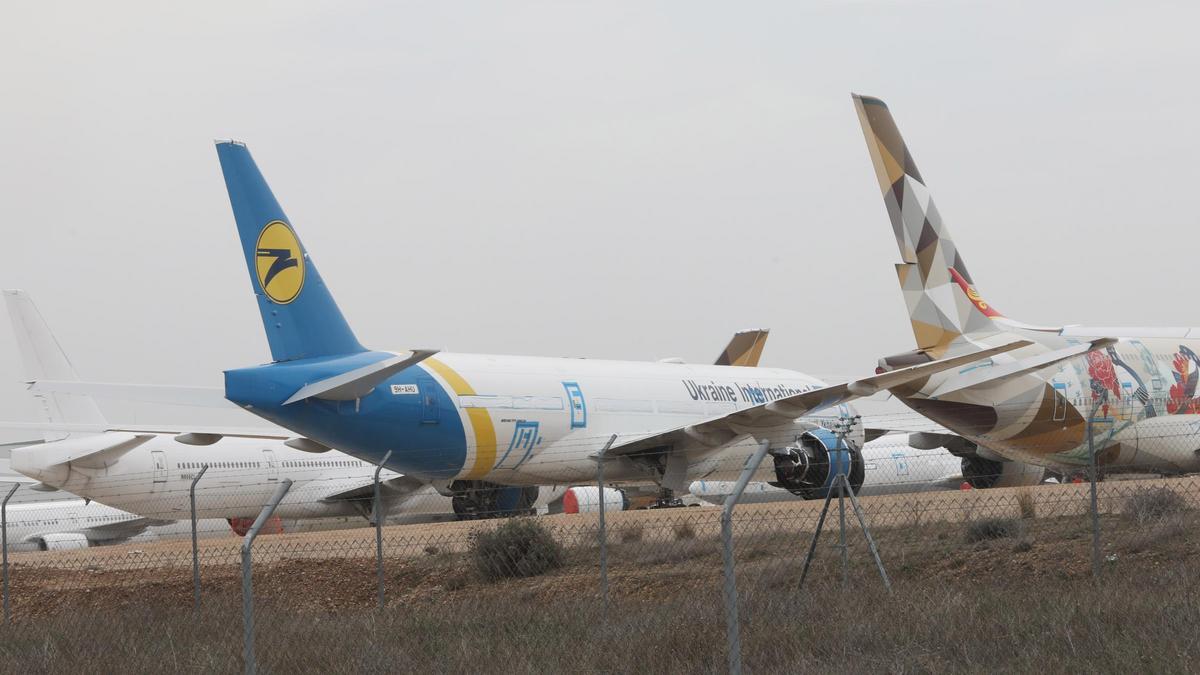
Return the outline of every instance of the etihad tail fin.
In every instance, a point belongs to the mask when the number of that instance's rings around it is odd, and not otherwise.
[[[28,293],[20,290],[4,290],[3,294],[7,305],[13,329],[21,355],[26,378],[30,381],[45,380],[76,381],[80,378]],[[42,403],[46,420],[55,424],[105,424],[106,420],[93,399],[88,395],[56,392],[52,393],[34,393],[34,397]],[[56,431],[46,431],[45,440],[49,441],[64,438],[67,434]]]
[[[726,347],[717,358],[714,365],[722,366],[740,366],[757,367],[769,333],[769,329],[749,329],[736,332]]]
[[[323,356],[347,355],[366,351],[356,338],[245,145],[231,141],[218,141],[216,147],[249,272],[273,358],[276,362]]]
[[[896,268],[918,346],[921,350],[943,348],[966,335],[982,335],[1001,331],[992,319],[1003,319],[1002,315],[980,297],[966,268],[961,255],[950,236],[886,104],[879,99],[855,94],[853,98],[903,261]]]

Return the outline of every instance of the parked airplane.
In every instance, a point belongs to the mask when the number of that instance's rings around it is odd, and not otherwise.
[[[851,463],[851,481],[861,482],[863,428],[845,404],[859,396],[918,380],[1030,344],[1021,340],[836,385],[827,385],[802,373],[781,369],[482,355],[415,350],[398,353],[368,350],[360,344],[244,145],[219,141],[217,150],[274,363],[225,372],[226,397],[249,411],[317,442],[375,463],[391,450],[388,468],[435,482],[444,492],[484,505],[511,503],[524,485],[588,483],[595,476],[595,457],[604,452],[607,478],[614,483],[654,483],[661,487],[663,501],[670,502],[697,477],[736,477],[742,463],[717,462],[716,455],[748,457],[761,440],[771,442],[772,462],[765,462],[757,477],[817,497],[832,482],[830,458]],[[840,424],[848,428],[847,443],[829,429]]]
[[[293,480],[293,486],[275,513],[281,518],[333,518],[360,515],[371,519],[374,465],[326,448],[277,438],[227,437],[217,431],[158,433],[149,428],[111,428],[90,395],[59,392],[36,392],[49,423],[47,443],[11,450],[11,469],[42,482],[44,489],[60,489],[149,519],[166,520],[189,518],[189,483],[204,465],[209,467],[196,490],[198,518],[224,518],[234,523],[256,516],[284,477]],[[28,378],[68,383],[77,380],[76,372],[27,293],[3,291]],[[452,512],[450,500],[437,494],[427,483],[386,470],[381,473],[381,496],[390,517],[423,519]],[[91,428],[94,432],[65,434],[57,429]],[[533,500],[523,508],[534,508]]]
[[[866,443],[863,448],[864,478],[857,494],[861,496],[885,495],[960,488],[964,481],[959,458],[942,449],[920,450],[909,445],[906,436],[888,436]],[[739,503],[754,503],[796,500],[796,495],[767,483],[749,483]],[[732,492],[733,481],[700,480],[692,483],[689,488],[692,495],[709,502],[719,504]]]
[[[151,526],[164,523],[96,503],[83,500],[56,500],[52,501],[9,504],[7,508],[7,538],[10,551],[29,550],[65,550],[86,548],[93,545],[120,543],[142,534]],[[8,485],[0,481],[0,488],[7,492]]]
[[[965,266],[963,256],[951,238],[887,106],[880,99],[855,95],[854,100],[903,261],[896,267],[918,349],[879,360],[879,372],[897,371],[995,345],[1024,339],[1031,346],[935,376],[890,387],[891,392],[911,408],[964,437],[964,474],[970,460],[985,464],[1005,459],[1070,471],[1089,464],[1088,417],[1094,418],[1091,435],[1098,461],[1106,471],[1177,473],[1200,470],[1200,396],[1196,390],[1200,363],[1200,328],[1037,327],[1013,321],[983,300]]]

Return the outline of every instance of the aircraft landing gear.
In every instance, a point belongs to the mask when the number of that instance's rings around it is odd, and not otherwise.
[[[678,508],[686,506],[682,500],[674,496],[674,491],[668,488],[662,488],[658,497],[648,508],[652,509],[665,508]]]

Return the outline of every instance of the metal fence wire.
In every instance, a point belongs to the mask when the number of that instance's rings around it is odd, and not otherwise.
[[[926,486],[875,484],[857,494],[834,488],[808,500],[750,482],[754,461],[772,462],[768,442],[750,459],[738,460],[748,469],[723,499],[677,508],[621,510],[601,499],[590,512],[454,521],[449,512],[411,523],[379,506],[379,492],[352,528],[305,531],[274,523],[269,504],[260,504],[254,539],[215,529],[194,536],[188,515],[177,538],[145,536],[120,544],[63,550],[24,550],[12,536],[13,506],[0,509],[6,550],[3,571],[4,622],[0,661],[6,671],[51,672],[70,668],[236,672],[314,670],[371,672],[423,668],[505,671],[560,670],[774,670],[831,668],[856,654],[863,669],[890,669],[871,645],[883,639],[850,618],[880,607],[902,625],[922,621],[906,612],[935,606],[946,615],[979,622],[978,639],[985,642],[1003,617],[971,614],[968,599],[987,605],[1033,588],[1043,595],[1025,601],[1030,613],[1065,587],[1076,601],[1093,585],[1119,597],[1134,576],[1161,581],[1182,569],[1175,601],[1191,603],[1187,621],[1199,622],[1195,570],[1200,477],[1161,476],[1104,461],[1033,484],[970,490],[929,475]],[[946,646],[893,655],[908,666],[938,669],[959,647]],[[1157,440],[1156,447],[1195,451],[1192,425],[1184,421]],[[1006,665],[1021,668],[1020,654],[996,652]],[[598,485],[604,486],[604,452],[596,455]],[[1065,608],[1059,618],[1069,629],[1080,621]],[[1090,632],[1065,633],[1064,646]],[[277,497],[284,498],[288,481],[279,481]],[[997,650],[981,643],[973,656]],[[1090,657],[1106,659],[1101,644]],[[919,469],[908,452],[908,472]]]

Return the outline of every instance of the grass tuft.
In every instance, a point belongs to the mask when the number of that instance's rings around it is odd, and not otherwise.
[[[1174,491],[1164,487],[1138,489],[1128,497],[1123,512],[1139,525],[1155,525],[1170,517],[1186,512],[1189,508],[1187,500]]]
[[[988,518],[969,522],[966,528],[965,536],[968,543],[974,543],[989,540],[1019,537],[1024,531],[1021,523],[1018,519],[1010,518]]]

